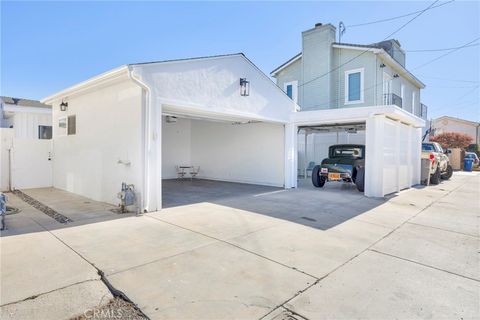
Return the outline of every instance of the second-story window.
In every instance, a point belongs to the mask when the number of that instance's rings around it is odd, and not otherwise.
[[[345,71],[345,104],[349,104],[362,103],[364,102],[364,94],[363,90],[364,90],[363,86],[364,80],[364,70],[362,67],[361,69],[357,69]]]
[[[292,81],[284,84],[284,90],[288,97],[289,96],[296,104],[298,101],[298,81]]]

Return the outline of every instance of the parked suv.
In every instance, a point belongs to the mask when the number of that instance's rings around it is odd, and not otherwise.
[[[432,163],[430,171],[430,184],[439,184],[441,179],[450,179],[453,173],[453,169],[449,162],[449,159],[447,155],[449,152],[445,152],[439,144],[435,142],[431,143],[422,143],[422,159],[429,159]]]
[[[323,187],[327,181],[341,181],[349,183],[354,183],[359,191],[364,192],[364,177],[365,155],[365,145],[345,144],[340,144],[338,145],[333,145],[329,147],[329,157],[323,160],[320,165],[315,166],[312,171],[312,182],[315,187]]]

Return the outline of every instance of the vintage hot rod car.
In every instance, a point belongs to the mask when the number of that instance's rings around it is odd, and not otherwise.
[[[338,144],[329,147],[329,156],[321,162],[321,165],[314,166],[312,173],[312,182],[315,187],[323,187],[327,181],[341,181],[355,184],[358,190],[362,192],[364,191],[365,145],[349,144]]]

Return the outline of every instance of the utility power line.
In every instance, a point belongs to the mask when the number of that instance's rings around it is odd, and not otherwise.
[[[383,39],[382,41],[386,40],[394,35],[400,31],[416,19],[425,12],[431,9],[439,0],[437,0],[430,4],[429,6],[422,10],[412,18]],[[349,63],[358,58],[364,54],[369,51],[369,48],[358,55],[354,57],[334,68],[325,73],[306,82],[305,82],[298,86],[299,87],[305,86],[305,85],[317,80],[339,69],[343,66]]]
[[[422,12],[422,10],[418,10],[420,11],[417,11],[402,15],[394,17],[379,20],[368,22],[358,24],[348,25],[347,24],[346,28],[352,28],[364,26],[374,24],[386,22],[395,20],[414,15],[415,14]],[[431,7],[430,9],[432,9],[440,7],[455,1],[456,0],[451,0]]]
[[[479,44],[480,43],[476,43],[471,45],[456,47],[447,48],[437,49],[430,49],[412,50],[403,50],[406,52],[435,52],[444,51],[448,51],[456,49],[466,48],[469,47],[478,46]]]
[[[412,70],[416,70],[421,68],[434,62],[450,54],[468,46],[477,41],[480,39],[480,37],[477,38],[465,44],[450,51],[446,53],[441,55],[434,59],[427,62],[412,69]]]
[[[480,82],[479,80],[473,81],[475,80],[469,80],[453,79],[437,77],[423,76],[422,77],[422,78],[433,79],[445,81],[457,82],[468,83],[478,83]]]
[[[454,81],[473,83],[477,83],[477,85],[470,86],[464,88],[468,89],[472,88],[474,90],[468,91],[466,95],[471,94],[469,93],[473,92],[480,87],[480,85],[478,85],[479,81],[458,80],[451,80]],[[325,104],[317,104],[314,106],[319,106],[321,107],[326,105],[330,106],[331,104],[336,103],[342,99],[343,98],[339,97],[326,102]],[[378,87],[383,86],[383,82],[381,81],[375,85],[370,86],[363,89],[364,92],[374,89]],[[402,73],[397,73],[398,75],[402,77],[410,73],[408,70]],[[438,60],[438,57],[430,60],[425,63],[430,63]],[[463,96],[457,99],[457,100],[461,99],[465,96]],[[443,80],[442,78],[437,78],[435,79],[439,79]],[[450,79],[445,79],[448,80]]]

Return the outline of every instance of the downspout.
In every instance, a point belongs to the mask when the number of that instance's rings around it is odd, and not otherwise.
[[[147,85],[141,80],[134,75],[132,66],[128,65],[128,78],[141,87],[146,92],[143,119],[143,123],[144,127],[142,139],[143,149],[143,197],[141,197],[141,207],[143,210],[143,212],[148,212],[148,205],[150,197],[150,191],[148,186],[149,176],[149,171],[150,171],[148,158],[150,147],[150,122],[149,120],[152,108],[151,103],[151,91],[148,85]]]

